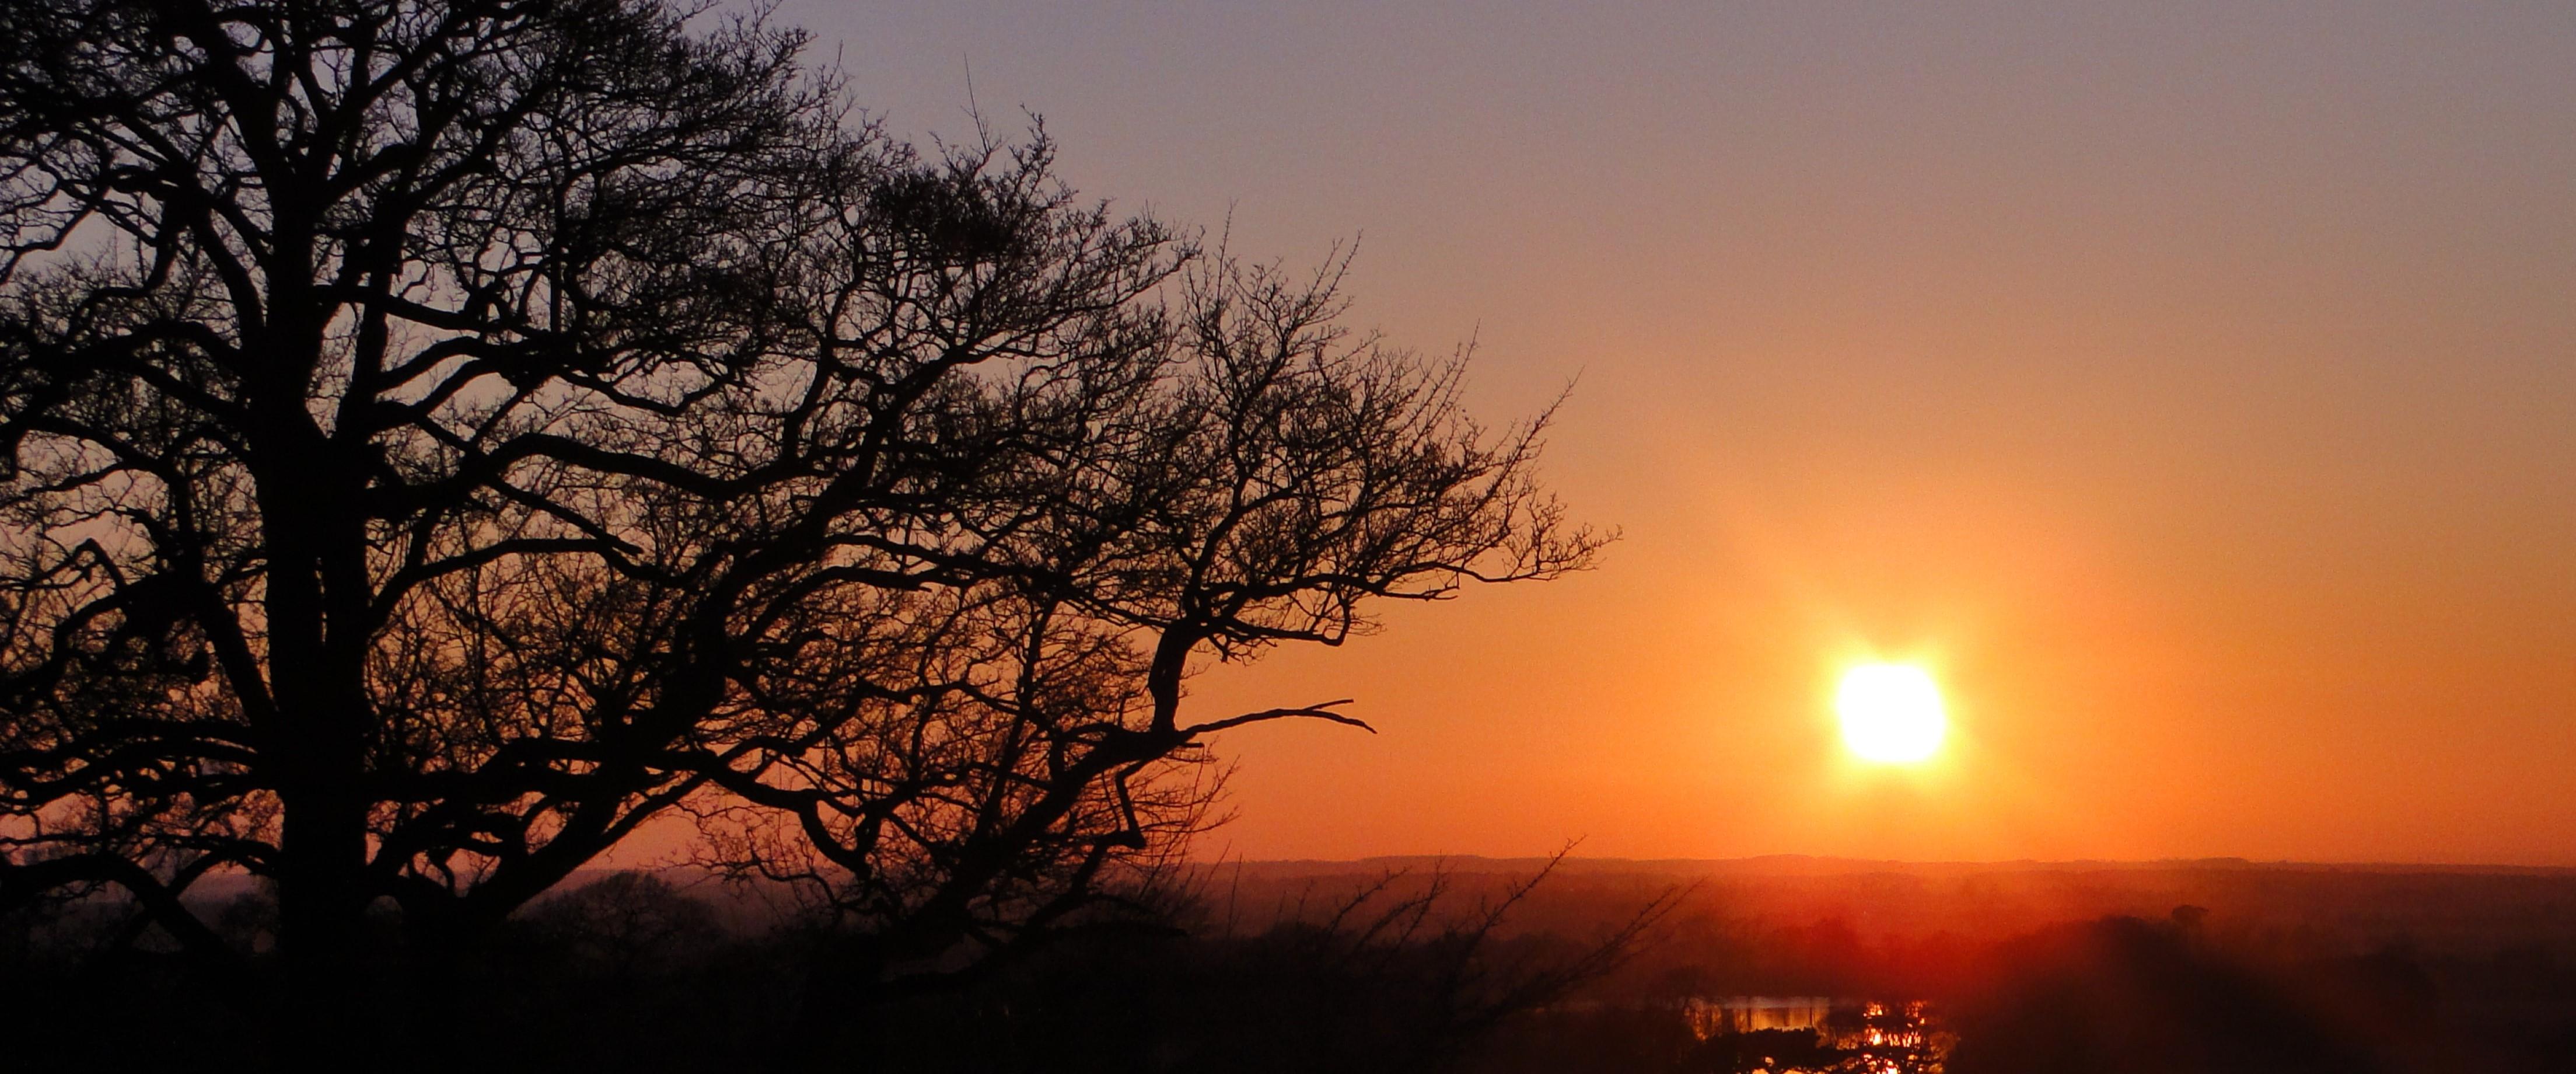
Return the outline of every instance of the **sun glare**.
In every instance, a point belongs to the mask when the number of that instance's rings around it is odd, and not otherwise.
[[[1864,759],[1884,763],[1909,763],[1926,759],[1940,747],[1947,727],[1941,695],[1931,676],[1921,668],[1905,664],[1874,663],[1853,667],[1843,675],[1834,700],[1844,740],[1853,753]]]

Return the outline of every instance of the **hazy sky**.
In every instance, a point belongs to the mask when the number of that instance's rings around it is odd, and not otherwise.
[[[1384,733],[1279,725],[1232,734],[1236,820],[1205,848],[1258,858],[1415,853],[1537,854],[1579,836],[1585,855],[1705,857],[1782,852],[1924,858],[2208,856],[2576,864],[2576,4],[1920,4],[842,3],[787,3],[898,131],[966,134],[968,93],[1006,127],[1043,112],[1072,181],[1125,207],[1231,229],[1238,252],[1304,264],[1360,234],[1356,320],[1428,351],[1480,339],[1475,401],[1487,417],[1517,417],[1580,377],[1552,444],[1549,476],[1582,517],[1626,533],[1594,573],[1398,612],[1384,635],[1205,679],[1193,702],[1215,708],[1353,697]],[[1925,660],[1948,689],[1956,728],[1942,758],[1918,772],[1867,771],[1844,759],[1826,703],[1834,673],[1864,654]]]

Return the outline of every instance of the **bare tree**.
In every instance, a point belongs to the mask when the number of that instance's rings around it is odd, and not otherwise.
[[[276,882],[280,955],[308,1016],[325,1020],[351,990],[370,905],[389,899],[418,949],[465,945],[657,816],[696,815],[731,868],[805,880],[852,930],[851,973],[870,981],[1016,949],[1098,902],[1104,870],[1167,851],[1204,817],[1208,736],[1267,719],[1351,720],[1334,701],[1199,718],[1183,712],[1184,682],[1199,663],[1360,632],[1375,601],[1442,599],[1466,582],[1545,578],[1582,565],[1597,546],[1531,480],[1540,422],[1489,431],[1461,412],[1457,361],[1429,362],[1340,328],[1339,264],[1310,278],[1236,264],[1168,226],[1080,200],[1056,178],[1047,138],[917,152],[850,111],[832,80],[799,67],[800,34],[650,0],[21,0],[0,11],[0,465],[0,885],[11,902],[119,890],[158,932],[211,963],[239,959],[184,897],[205,876],[242,870]]]

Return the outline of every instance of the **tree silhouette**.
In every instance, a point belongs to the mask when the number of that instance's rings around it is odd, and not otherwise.
[[[0,621],[0,890],[12,904],[118,891],[155,932],[211,966],[242,960],[186,896],[206,876],[247,871],[276,885],[278,956],[307,1041],[344,1021],[380,904],[422,957],[465,946],[656,817],[697,817],[726,867],[801,881],[845,924],[847,981],[876,984],[1016,950],[1098,905],[1109,870],[1166,851],[1204,818],[1208,735],[1266,719],[1350,720],[1334,702],[1192,717],[1182,687],[1199,661],[1351,636],[1377,599],[1440,599],[1467,582],[1544,578],[1581,566],[1596,547],[1531,481],[1540,422],[1491,431],[1459,410],[1459,361],[1427,361],[1341,328],[1340,261],[1309,277],[1238,264],[1173,227],[1080,200],[1057,179],[1047,137],[918,151],[853,113],[833,79],[801,68],[799,33],[650,0],[19,0],[0,21]]]

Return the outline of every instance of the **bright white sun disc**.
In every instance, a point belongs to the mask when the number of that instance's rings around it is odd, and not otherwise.
[[[1897,763],[1921,761],[1936,751],[1945,736],[1946,720],[1940,692],[1929,674],[1920,668],[1902,664],[1868,664],[1851,668],[1842,678],[1834,700],[1845,742],[1856,755],[1875,762]]]

